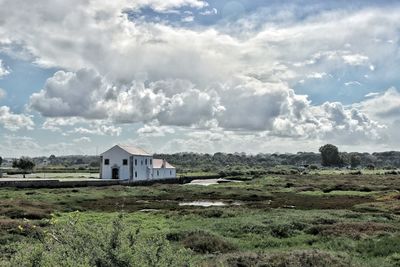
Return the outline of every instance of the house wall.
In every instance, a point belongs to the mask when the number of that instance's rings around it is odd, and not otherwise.
[[[133,162],[132,160],[133,166],[132,164],[133,170],[133,175],[132,179],[133,181],[140,180],[146,180],[151,178],[152,176],[152,157],[150,156],[133,156]],[[137,173],[137,177],[135,177],[135,172]],[[147,163],[146,165],[146,161],[147,159]]]
[[[154,168],[153,171],[153,179],[163,179],[176,178],[176,169],[174,168]]]
[[[152,177],[152,156],[133,156],[128,153],[124,150],[118,147],[114,147],[102,154],[102,161],[100,173],[100,178],[105,179],[112,179],[112,168],[119,168],[119,180],[131,180],[135,181],[140,180],[146,180]],[[125,158],[128,162],[128,165],[123,165],[123,161]],[[109,165],[105,165],[105,160],[109,158]]]
[[[102,154],[102,158],[101,171],[100,170],[102,180],[103,179],[112,179],[112,170],[114,167],[119,168],[119,178],[125,180],[125,179],[129,179],[129,160],[130,154],[123,150],[118,147],[113,147],[113,148],[109,150]],[[128,165],[123,165],[123,159],[128,159]],[[109,165],[105,165],[105,160],[109,158]]]

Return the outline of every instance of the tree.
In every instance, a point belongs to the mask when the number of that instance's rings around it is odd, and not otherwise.
[[[361,158],[356,154],[352,154],[350,158],[350,162],[351,168],[355,168],[359,166],[361,163]]]
[[[4,158],[0,157],[0,167],[2,165],[3,159]],[[2,175],[2,171],[0,168],[0,178],[1,178],[3,174]]]
[[[327,144],[319,148],[319,151],[321,154],[322,165],[325,166],[338,166],[342,164],[342,161],[337,147],[331,144]]]
[[[30,158],[24,157],[22,157],[18,160],[14,160],[13,163],[13,168],[17,168],[23,171],[23,178],[25,178],[26,173],[29,171],[33,170],[34,166],[35,168],[35,164]]]

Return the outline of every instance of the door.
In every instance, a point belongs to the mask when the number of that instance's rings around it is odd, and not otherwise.
[[[112,171],[112,179],[119,179],[119,169],[117,168],[113,168]]]

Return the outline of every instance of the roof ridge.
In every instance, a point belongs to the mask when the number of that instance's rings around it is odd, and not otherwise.
[[[143,149],[132,144],[118,144],[115,146],[117,146],[124,150],[130,154],[135,155],[143,155],[150,156],[152,155]],[[132,149],[127,149],[130,148]]]

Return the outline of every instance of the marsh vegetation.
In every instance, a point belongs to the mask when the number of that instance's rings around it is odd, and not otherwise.
[[[269,174],[230,177],[243,181],[207,185],[177,184],[130,187],[120,186],[59,189],[24,189],[0,188],[0,242],[1,266],[72,266],[118,266],[381,266],[400,266],[400,176],[387,174],[343,174],[333,171],[317,172],[305,174]],[[181,203],[222,203],[225,205],[185,205]]]

